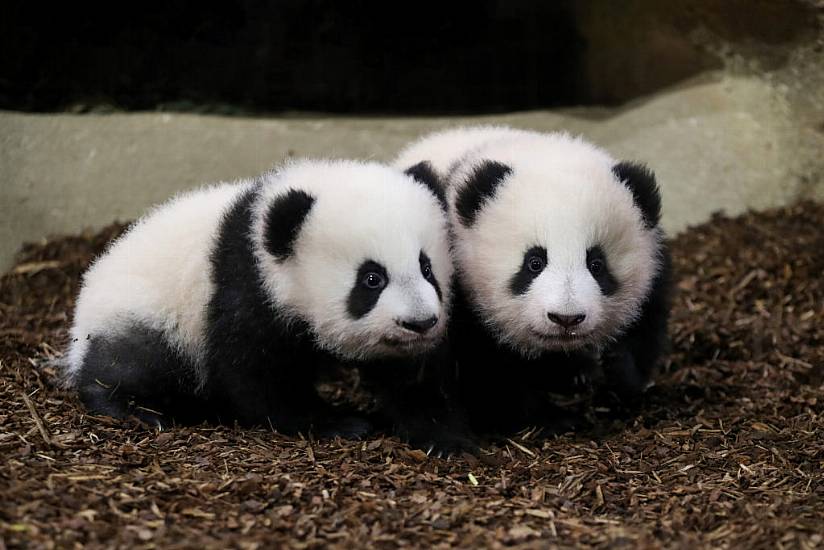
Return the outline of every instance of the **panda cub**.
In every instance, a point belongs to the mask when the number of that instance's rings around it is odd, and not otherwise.
[[[395,161],[395,166],[427,168],[441,179],[447,197],[458,283],[449,336],[458,361],[458,388],[476,424],[483,429],[515,429],[540,423],[555,424],[558,411],[548,403],[547,392],[572,391],[580,378],[600,378],[607,389],[622,398],[633,398],[646,388],[666,341],[666,325],[669,311],[670,259],[659,224],[661,201],[654,174],[642,164],[615,161],[605,150],[563,133],[541,133],[491,126],[454,129],[429,135],[407,147]]]
[[[213,186],[171,200],[140,220],[86,272],[77,303],[68,356],[67,377],[90,410],[116,417],[134,415],[151,423],[218,421],[268,425],[288,434],[311,429],[317,434],[363,435],[370,423],[331,407],[315,393],[317,372],[325,366],[344,363],[363,367],[366,377],[390,369],[394,383],[380,388],[387,391],[385,411],[396,431],[418,445],[463,447],[468,440],[450,428],[448,407],[441,395],[437,373],[450,303],[452,270],[444,209],[431,182],[378,164],[347,161],[301,161],[251,180]],[[432,380],[431,389],[419,380]]]

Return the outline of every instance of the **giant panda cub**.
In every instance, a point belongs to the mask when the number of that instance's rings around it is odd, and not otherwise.
[[[300,161],[250,180],[213,186],[175,198],[141,219],[97,260],[84,276],[71,331],[67,376],[91,411],[118,417],[133,415],[153,424],[217,421],[269,426],[288,434],[311,429],[317,434],[363,435],[370,425],[366,420],[333,408],[319,397],[314,387],[319,368],[344,362],[364,368],[367,380],[375,372],[386,395],[384,409],[396,431],[416,444],[448,451],[471,446],[458,427],[452,430],[449,409],[441,394],[437,371],[450,303],[452,269],[444,210],[431,181],[377,164],[348,161]]]
[[[547,401],[547,391],[561,393],[575,389],[581,379],[601,379],[601,386],[626,403],[646,388],[666,341],[670,261],[659,224],[661,201],[654,174],[642,164],[618,161],[594,145],[562,133],[539,133],[503,127],[488,126],[455,129],[428,135],[406,148],[395,161],[395,166],[427,168],[441,179],[448,202],[458,282],[450,334],[458,365],[458,388],[479,429],[513,429],[544,423],[557,426],[558,410]]]

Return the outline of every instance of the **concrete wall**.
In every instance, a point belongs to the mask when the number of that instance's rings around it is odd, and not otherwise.
[[[803,94],[786,83],[760,78],[714,73],[636,102],[620,110],[587,109],[525,112],[505,115],[450,118],[317,118],[313,117],[239,118],[173,114],[49,115],[0,112],[0,270],[8,268],[20,243],[133,218],[176,192],[209,182],[252,176],[290,156],[331,156],[388,159],[406,142],[427,131],[456,124],[501,123],[541,130],[564,130],[580,133],[623,158],[647,161],[657,173],[664,192],[664,226],[673,233],[704,220],[719,208],[733,214],[748,208],[764,208],[804,197],[824,198],[824,135],[820,123],[824,107],[821,90]],[[803,98],[804,110],[795,108]]]

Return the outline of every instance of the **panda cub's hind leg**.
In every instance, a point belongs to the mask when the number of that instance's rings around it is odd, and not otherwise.
[[[119,418],[134,416],[147,424],[163,428],[176,422],[189,423],[203,420],[204,407],[194,392],[196,386],[191,365],[167,343],[161,332],[136,323],[125,333],[115,336],[92,336],[77,378],[77,387],[81,400],[91,412]]]

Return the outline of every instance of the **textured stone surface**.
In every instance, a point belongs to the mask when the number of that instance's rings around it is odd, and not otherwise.
[[[808,106],[801,117],[791,100],[798,90],[757,77],[735,77],[719,72],[661,93],[618,110],[581,109],[558,112],[541,111],[478,117],[424,118],[322,118],[300,117],[258,119],[169,114],[39,115],[0,112],[0,268],[7,268],[20,243],[136,217],[151,205],[175,193],[204,183],[254,175],[290,156],[344,156],[387,160],[410,139],[436,128],[469,123],[502,123],[541,130],[563,129],[586,136],[621,157],[647,161],[657,172],[664,191],[664,224],[671,233],[707,219],[712,212],[722,208],[732,214],[747,209],[783,204],[801,196],[824,198],[824,137],[820,125],[820,105],[805,95]]]

